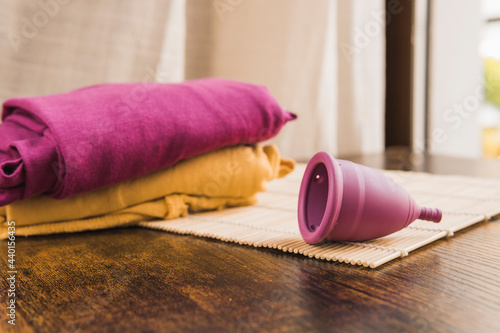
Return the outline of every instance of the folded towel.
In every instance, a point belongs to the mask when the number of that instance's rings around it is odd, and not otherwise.
[[[283,111],[265,87],[221,79],[209,78],[174,84],[143,83],[129,84],[108,84],[93,86],[63,94],[26,98],[13,98],[4,103],[2,116],[3,122],[0,126],[0,206],[41,194],[60,199],[87,192],[138,177],[174,164],[179,161],[223,147],[244,143],[252,144],[272,138],[286,122],[295,118],[293,114]]]
[[[219,209],[256,203],[256,193],[265,190],[265,182],[275,178],[284,176],[294,169],[294,161],[281,158],[277,149],[274,145],[263,146],[258,145],[254,147],[248,146],[228,147],[185,160],[163,170],[99,190],[78,195],[62,200],[57,200],[49,197],[39,196],[0,208],[0,221],[4,221],[1,225],[0,238],[7,238],[7,221],[15,221],[16,235],[30,235],[81,231],[129,225],[152,219],[169,219],[184,216],[191,212]]]

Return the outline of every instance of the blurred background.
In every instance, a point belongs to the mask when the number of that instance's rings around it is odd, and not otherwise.
[[[89,85],[107,82],[177,82],[202,77],[215,76],[267,85],[283,107],[298,114],[299,120],[288,124],[274,141],[284,155],[306,162],[319,149],[341,156],[378,153],[392,146],[407,147],[415,152],[475,158],[500,156],[500,1],[496,0],[271,0],[106,0],[0,0],[0,98],[2,102],[11,97],[59,93]]]

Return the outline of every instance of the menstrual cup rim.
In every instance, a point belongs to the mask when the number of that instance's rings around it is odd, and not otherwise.
[[[343,179],[340,165],[328,152],[317,152],[308,163],[303,176],[299,194],[298,215],[299,228],[303,238],[307,243],[314,244],[323,241],[332,231],[336,225],[342,203],[343,193]],[[323,217],[319,226],[316,230],[311,231],[308,226],[306,206],[309,186],[313,177],[313,173],[317,166],[321,163],[325,165],[328,177],[328,194],[327,201]]]

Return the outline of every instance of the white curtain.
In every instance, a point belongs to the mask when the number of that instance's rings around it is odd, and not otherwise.
[[[362,0],[345,1],[331,0],[183,0],[127,1],[121,0],[95,1],[58,0],[24,1],[0,0],[0,32],[4,35],[0,47],[0,97],[2,101],[12,96],[57,93],[95,83],[156,80],[162,82],[175,82],[201,77],[216,76],[266,85],[285,108],[298,114],[299,120],[288,124],[274,141],[283,154],[301,160],[306,160],[319,150],[344,155],[379,152],[384,149],[385,40],[384,1]]]
[[[482,73],[482,62],[479,52],[479,46],[482,26],[481,17],[481,2],[464,0],[440,0],[431,2],[431,27],[429,66],[429,120],[430,124],[428,138],[430,152],[434,154],[473,158],[481,157],[481,128],[479,122],[479,118],[483,105],[485,80]]]

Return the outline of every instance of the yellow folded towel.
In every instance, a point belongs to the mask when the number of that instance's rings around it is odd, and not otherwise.
[[[15,221],[16,234],[23,236],[91,230],[130,225],[143,221],[155,219],[170,219],[184,216],[191,212],[205,211],[252,204],[256,202],[256,192],[265,191],[265,182],[289,174],[294,168],[295,164],[293,160],[281,158],[275,145],[263,146],[258,145],[229,147],[182,161],[168,168],[139,178],[102,189],[61,200],[41,196],[18,202],[0,208],[0,238],[7,238],[7,221]]]

